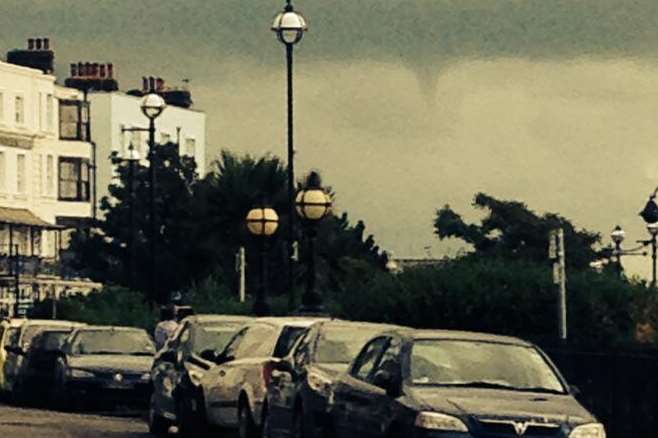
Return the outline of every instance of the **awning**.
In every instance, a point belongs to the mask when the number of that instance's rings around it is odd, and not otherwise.
[[[28,226],[46,229],[62,229],[64,227],[44,221],[27,209],[0,207],[0,224],[5,224],[23,226]]]

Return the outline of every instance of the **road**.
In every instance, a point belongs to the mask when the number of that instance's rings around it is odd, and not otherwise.
[[[22,409],[0,404],[0,436],[10,437],[41,438],[145,438],[153,437],[148,432],[147,426],[141,418],[132,417],[107,416],[92,414],[71,414],[38,409]]]

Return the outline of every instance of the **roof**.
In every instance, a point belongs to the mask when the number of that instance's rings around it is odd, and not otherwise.
[[[475,332],[444,330],[414,329],[404,329],[398,331],[416,340],[421,339],[431,339],[452,340],[489,342],[511,344],[527,346],[531,346],[532,344],[526,341],[514,337]]]
[[[43,220],[27,209],[3,207],[0,207],[0,224],[5,224],[30,226],[48,229],[60,229],[64,227],[54,224],[52,224]]]
[[[206,314],[198,314],[196,315],[192,315],[185,318],[184,317],[184,321],[188,321],[195,322],[200,324],[217,322],[218,323],[246,323],[251,321],[255,318],[252,317],[239,315],[228,315]]]
[[[256,322],[261,322],[279,326],[282,326],[309,327],[313,324],[319,321],[326,320],[328,319],[325,317],[267,317],[263,318],[258,318],[253,321]]]

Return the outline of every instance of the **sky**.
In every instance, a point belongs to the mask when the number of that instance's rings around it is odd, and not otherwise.
[[[362,219],[381,247],[400,257],[456,255],[461,248],[458,242],[440,241],[433,235],[432,223],[437,209],[448,203],[471,221],[482,216],[470,206],[476,192],[482,191],[499,198],[521,200],[538,213],[557,212],[585,228],[602,233],[606,244],[610,230],[619,223],[626,231],[629,242],[647,237],[639,212],[658,182],[658,2],[652,0],[361,0],[297,0],[294,5],[308,18],[310,30],[295,50],[296,170],[300,173],[317,168],[336,193],[336,210],[347,212],[353,221]],[[139,87],[142,75],[158,75],[175,84],[189,77],[196,108],[208,112],[208,159],[213,160],[221,149],[250,154],[286,155],[284,49],[269,29],[274,14],[283,7],[283,0],[3,0],[0,5],[0,50],[23,47],[28,36],[49,36],[54,44],[59,77],[64,79],[69,63],[80,61],[114,62],[122,90]],[[648,275],[651,262],[647,258],[627,257],[626,265],[631,274]]]

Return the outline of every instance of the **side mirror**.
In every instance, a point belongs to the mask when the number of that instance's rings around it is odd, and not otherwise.
[[[235,359],[235,357],[231,355],[225,355],[224,353],[220,353],[222,354],[216,355],[214,362],[219,365],[220,365],[231,361]]]
[[[386,391],[387,395],[392,398],[396,398],[400,396],[401,390],[401,383],[399,379],[392,373],[387,370],[380,370],[375,373],[373,380],[373,384],[378,387]]]
[[[199,355],[202,359],[210,362],[214,362],[216,361],[218,357],[215,351],[216,350],[209,349],[202,351]]]

